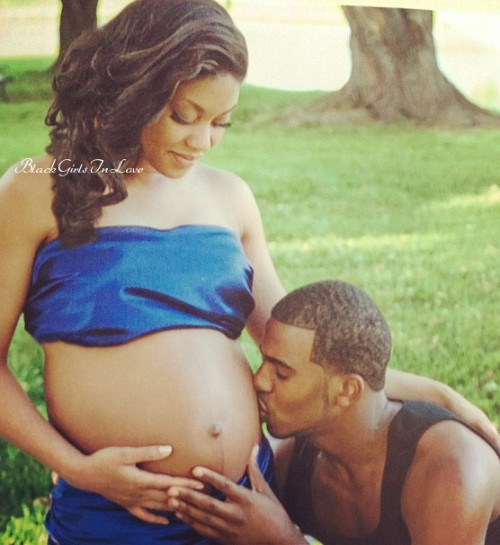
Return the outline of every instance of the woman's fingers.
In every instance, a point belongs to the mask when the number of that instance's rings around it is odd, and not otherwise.
[[[174,477],[168,476],[169,480],[169,487],[177,486],[182,487],[191,488],[195,490],[203,490],[205,487],[203,483],[197,480],[188,478],[180,477]]]
[[[142,507],[132,507],[127,509],[131,514],[145,522],[156,524],[162,524],[164,525],[169,523],[168,518],[157,514],[155,514]]]
[[[134,447],[109,447],[109,451],[115,451],[120,460],[123,464],[132,465],[140,464],[141,463],[161,460],[171,455],[173,451],[173,447],[169,445],[160,445],[158,446]]]

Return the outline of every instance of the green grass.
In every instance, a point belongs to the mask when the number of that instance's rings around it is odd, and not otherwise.
[[[50,488],[50,475],[48,470],[20,451],[10,446],[4,441],[0,440],[0,481],[1,485],[0,502],[0,529],[6,524],[12,514],[21,515],[26,519],[26,510],[33,502],[37,498],[46,496]],[[45,414],[45,406],[42,386],[43,382],[42,373],[42,353],[40,348],[22,328],[22,324],[20,324],[9,354],[9,362],[20,382],[42,414]],[[0,545],[10,545],[9,540],[5,543],[0,540]]]
[[[10,102],[15,103],[31,101],[49,100],[52,92],[51,87],[51,76],[50,69],[53,63],[54,59],[48,57],[34,58],[8,58],[0,59],[0,71],[3,75],[12,77],[14,80],[7,85],[7,91]]]
[[[286,289],[327,277],[348,280],[366,289],[382,308],[394,332],[393,366],[434,377],[451,385],[486,411],[498,423],[500,411],[500,350],[496,320],[499,304],[499,273],[498,216],[500,199],[498,157],[499,130],[472,130],[442,131],[405,125],[358,128],[292,128],[264,120],[274,112],[318,94],[292,93],[245,87],[233,128],[229,130],[222,145],[211,152],[207,161],[237,173],[249,182],[259,203],[273,258]],[[0,132],[0,172],[18,159],[42,153],[47,141],[43,118],[48,104],[47,91],[50,86],[46,75],[39,79],[45,83],[38,87],[25,83],[25,77],[40,61],[23,60],[24,67],[11,60],[8,66],[17,74],[20,96],[12,89],[12,104],[0,104],[0,124],[8,129]],[[0,527],[12,513],[18,516],[0,540],[5,545],[13,527],[30,525],[40,512],[24,512],[35,497],[46,495],[49,488],[48,472],[0,441]],[[9,355],[13,369],[40,409],[44,410],[41,386],[41,351],[20,327]],[[259,355],[245,336],[243,340],[254,368],[258,363]],[[19,543],[36,543],[34,538]]]
[[[293,129],[275,126],[228,136],[231,143],[214,150],[212,160],[238,172],[252,185],[261,208],[274,260],[287,289],[321,278],[332,277],[345,279],[363,287],[374,297],[386,314],[394,332],[393,366],[429,375],[449,383],[478,404],[494,418],[498,418],[500,395],[497,386],[500,357],[494,313],[498,307],[498,226],[499,180],[497,152],[498,131],[442,132],[405,126],[344,129],[309,128]],[[251,156],[259,158],[255,163],[240,158]]]

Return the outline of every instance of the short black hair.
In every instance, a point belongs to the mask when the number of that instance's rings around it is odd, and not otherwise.
[[[301,287],[291,292],[276,304],[272,311],[272,318],[285,324],[315,331],[311,361],[320,365],[342,372],[359,374],[372,390],[382,390],[385,380],[385,370],[391,354],[391,333],[388,325],[380,310],[367,293],[351,284],[338,280],[325,280]]]

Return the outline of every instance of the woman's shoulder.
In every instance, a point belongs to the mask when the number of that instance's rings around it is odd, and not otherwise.
[[[236,174],[226,170],[220,169],[205,165],[206,178],[212,190],[218,193],[226,201],[230,201],[234,204],[243,203],[253,200],[253,193],[248,183],[243,178]]]
[[[233,226],[234,230],[238,232],[242,239],[255,230],[260,223],[260,215],[257,204],[250,187],[240,176],[231,172],[203,165],[197,173],[197,181],[203,180],[203,189],[199,192],[204,202],[208,204],[213,213],[218,215],[217,219]]]
[[[53,197],[51,172],[54,160],[49,156],[42,156],[35,158],[26,158],[11,166],[0,179],[0,212],[2,217],[10,220],[11,224],[22,224],[27,228],[31,227],[39,231],[46,231],[48,236],[55,228],[55,219],[51,210],[51,206]]]
[[[40,193],[44,193],[50,194],[52,182],[51,173],[54,166],[55,160],[47,155],[34,158],[30,157],[21,160],[10,167],[1,178],[1,187],[4,191],[9,190],[31,194],[35,193],[40,197]]]

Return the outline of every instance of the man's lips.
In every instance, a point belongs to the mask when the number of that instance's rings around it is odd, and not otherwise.
[[[265,403],[261,398],[258,398],[258,400],[259,412],[261,416],[266,416],[268,413],[267,405]]]

